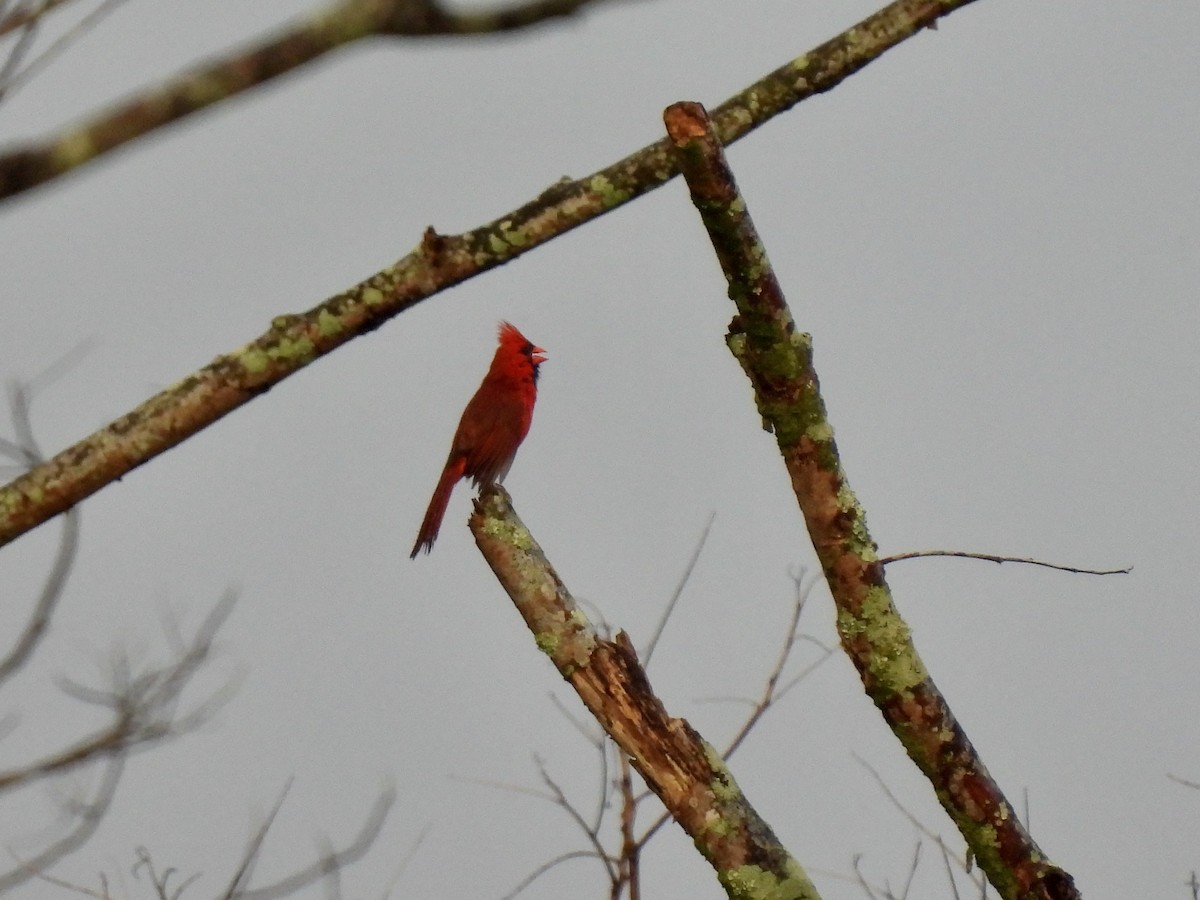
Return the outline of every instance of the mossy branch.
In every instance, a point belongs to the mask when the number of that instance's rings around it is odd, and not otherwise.
[[[866,690],[915,763],[927,777],[994,887],[1007,900],[1079,900],[1071,876],[1046,859],[989,773],[924,666],[910,638],[910,630],[895,607],[865,517],[842,468],[813,363],[812,337],[796,330],[790,310],[723,153],[718,134],[699,103],[678,103],[667,109],[664,118],[684,176],[727,280],[728,292],[737,309],[726,341],[750,380],[765,429],[773,432],[837,610],[837,626],[842,646],[858,670]]]
[[[478,499],[469,523],[481,552],[534,635],[536,643],[576,691],[586,707],[628,757],[634,767],[715,870],[728,896],[737,900],[815,900],[819,896],[798,862],[788,853],[742,793],[720,755],[685,720],[671,717],[655,694],[627,636],[620,631],[612,642],[601,638],[571,596],[512,507],[509,495],[501,488],[491,488]]]
[[[511,260],[664,184],[679,172],[669,141],[664,138],[601,170],[577,180],[565,179],[515,211],[479,228],[454,236],[437,235],[431,227],[418,247],[392,265],[303,314],[277,317],[266,332],[239,350],[226,354],[0,489],[0,547],[61,512],[216,421],[351,338],[371,330],[424,299]],[[970,0],[898,0],[828,42],[775,71],[722,104],[713,115],[723,143],[736,140],[807,97],[828,90],[884,52]]]

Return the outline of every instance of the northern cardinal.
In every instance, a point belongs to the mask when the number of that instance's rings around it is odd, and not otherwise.
[[[501,483],[512,463],[519,446],[528,433],[536,397],[536,386],[539,365],[545,361],[545,351],[528,340],[509,322],[500,322],[499,343],[490,367],[480,386],[465,408],[454,436],[448,458],[427,510],[410,557],[415,558],[422,549],[429,553],[437,536],[455,483],[461,478],[470,477],[478,488]]]

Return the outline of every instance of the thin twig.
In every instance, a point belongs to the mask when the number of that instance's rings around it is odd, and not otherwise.
[[[1000,564],[1008,562],[1037,566],[1077,574],[1106,575],[1129,574],[1134,570],[1132,566],[1116,569],[1098,570],[1075,567],[1051,563],[1031,558],[1022,558],[961,551],[937,550],[914,551],[883,557],[878,561],[885,566],[901,560],[931,557],[955,557],[988,561]]]
[[[227,54],[168,77],[79,124],[67,128],[41,141],[33,142],[0,155],[0,197],[8,197],[51,180],[125,144],[208,107],[300,68],[335,50],[365,39],[384,37],[421,37],[496,34],[525,28],[574,14],[600,0],[532,0],[510,3],[491,9],[452,11],[431,0],[333,0],[275,33],[260,38],[255,44],[230,50]],[[103,13],[115,0],[106,0],[86,20]],[[47,52],[57,54],[62,47],[51,47]]]
[[[893,805],[917,830],[927,838],[945,847],[942,837],[925,824],[902,803],[882,777],[879,772],[864,759],[857,754],[852,754],[853,758],[870,774]],[[955,861],[963,873],[974,881],[969,861],[955,857]]]
[[[328,854],[314,864],[272,884],[251,890],[242,890],[236,896],[237,900],[276,900],[294,893],[326,877],[331,869],[342,870],[362,859],[374,845],[384,826],[396,798],[395,789],[387,788],[374,802],[365,822],[353,840],[342,849]],[[416,851],[415,845],[410,854]]]
[[[549,788],[554,797],[554,802],[563,809],[585,835],[597,855],[604,865],[611,884],[617,877],[617,871],[600,840],[598,833],[592,830],[589,824],[582,815],[569,801],[559,785],[550,775],[545,767],[544,760],[539,756],[535,755],[534,759],[544,784]]]
[[[5,681],[27,661],[48,629],[53,613],[61,598],[78,549],[80,529],[80,512],[77,506],[65,513],[57,552],[39,597],[20,636],[6,657],[0,661],[0,682]]]
[[[922,841],[916,841],[912,863],[902,891],[900,895],[900,900],[907,900],[919,865],[922,848]]]
[[[665,607],[654,632],[651,638],[641,655],[644,660],[643,666],[648,669],[655,649],[676,605],[693,573],[712,528],[716,513],[712,512],[697,542],[690,559],[681,576],[673,593]]]
[[[833,654],[834,650],[810,635],[798,634],[799,620],[815,582],[804,585],[804,571],[792,575],[795,594],[788,627],[775,664],[767,676],[762,695],[758,701],[741,698],[715,698],[747,703],[752,706],[751,712],[727,746],[724,756],[727,760],[741,745],[765,713]],[[810,641],[822,650],[821,656],[778,689],[778,682],[796,644],[800,640]],[[643,848],[648,842],[671,818],[663,813],[646,830],[637,841],[639,849]],[[645,793],[637,798],[639,802],[649,795]]]
[[[6,96],[10,87],[9,83],[21,62],[32,46],[38,32],[39,16],[35,14],[25,22],[17,39],[2,67],[0,67],[0,99]]]
[[[21,861],[19,866],[8,872],[0,874],[0,894],[42,874],[46,870],[84,845],[95,832],[113,800],[123,772],[126,757],[121,753],[110,759],[95,797],[89,804],[79,807],[75,817],[79,820],[75,829],[30,859]]]
[[[240,890],[241,885],[248,880],[255,866],[264,841],[289,792],[294,779],[289,776],[275,804],[250,841],[240,863],[223,896],[223,900],[232,900],[235,896],[240,899],[245,896]]]
[[[4,15],[0,15],[0,37],[21,28],[25,28],[41,19],[54,9],[73,0],[43,0],[39,3],[31,3],[15,8],[10,12]]]
[[[862,854],[855,854],[852,860],[852,867],[857,877],[857,882],[862,888],[870,900],[877,900],[875,891],[867,880],[861,869]]]
[[[961,898],[951,862],[951,855],[949,849],[939,835],[937,841],[943,860],[948,880],[953,896],[954,900],[961,900]]]
[[[784,642],[779,652],[776,663],[768,675],[762,695],[750,714],[728,745],[724,755],[727,759],[737,750],[764,714],[777,701],[776,688],[797,641],[799,624],[808,597],[816,582],[809,582],[806,587],[803,582],[803,571],[793,579],[795,588],[795,598]],[[800,678],[812,671],[833,653],[832,648],[825,648],[825,654],[797,677]],[[798,683],[798,679],[793,679],[787,689]]]
[[[0,791],[16,788],[103,757],[119,757],[138,745],[181,735],[207,721],[228,693],[228,685],[216,691],[186,714],[178,715],[176,711],[180,695],[210,655],[216,633],[232,608],[233,598],[227,595],[208,615],[184,653],[165,665],[134,674],[124,658],[118,655],[112,659],[110,677],[113,686],[106,689],[91,688],[68,680],[60,680],[60,686],[70,697],[111,709],[113,720],[109,727],[59,752],[22,767],[0,772]]]
[[[103,0],[96,8],[90,11],[77,23],[60,36],[21,70],[17,72],[0,73],[0,97],[6,98],[25,84],[79,39],[91,31],[124,0]]]
[[[537,867],[531,874],[527,876],[512,890],[503,896],[500,900],[511,900],[515,898],[539,878],[560,864],[575,859],[588,859],[595,858],[597,854],[593,851],[571,851],[560,855]]]

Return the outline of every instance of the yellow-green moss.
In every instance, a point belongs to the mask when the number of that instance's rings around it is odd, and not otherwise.
[[[259,349],[255,348],[245,351],[241,356],[242,365],[245,371],[250,374],[255,375],[261,374],[269,368],[271,360],[267,353]]]
[[[85,129],[81,129],[67,136],[57,144],[54,154],[54,160],[56,167],[64,170],[78,166],[94,157],[96,153],[96,147],[89,132]]]
[[[626,202],[632,196],[630,191],[617,188],[608,178],[602,175],[595,175],[588,183],[588,188],[599,197],[605,208],[610,208]]]
[[[884,587],[877,586],[868,589],[862,604],[861,633],[865,634],[872,649],[869,667],[879,684],[891,693],[900,693],[926,681],[929,675],[911,643],[909,629],[892,604],[889,591]]]
[[[267,350],[267,354],[273,359],[291,362],[307,362],[314,356],[315,350],[313,342],[305,337],[294,339],[284,337],[280,339],[276,345]]]
[[[323,337],[330,337],[339,334],[344,330],[344,326],[340,319],[328,311],[323,309],[318,315],[318,319],[317,323],[319,332]]]

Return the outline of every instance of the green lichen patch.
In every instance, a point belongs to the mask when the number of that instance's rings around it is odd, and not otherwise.
[[[768,871],[757,865],[746,865],[725,871],[718,875],[731,900],[815,900],[818,896],[816,889],[798,864],[788,858],[785,874],[781,875]]]
[[[895,694],[904,692],[928,680],[928,673],[911,642],[910,630],[893,606],[890,593],[885,587],[877,586],[867,589],[861,608],[857,631],[865,636],[871,648],[869,668],[876,682],[889,693]]]
[[[327,310],[323,309],[318,314],[317,324],[319,332],[322,337],[331,337],[341,333],[345,327],[340,319]]]
[[[602,175],[597,175],[589,180],[588,185],[589,190],[598,197],[605,208],[611,208],[628,201],[633,194],[630,190],[617,188],[610,179]]]

